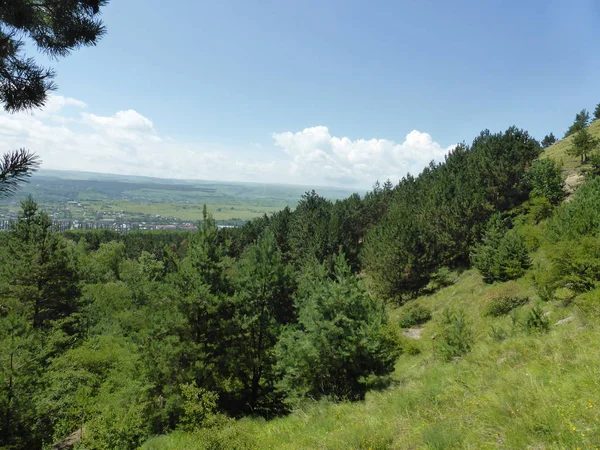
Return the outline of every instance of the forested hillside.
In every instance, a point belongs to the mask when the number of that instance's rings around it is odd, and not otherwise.
[[[89,449],[135,449],[155,435],[175,433],[149,441],[144,448],[438,448],[540,445],[544,448],[581,448],[599,440],[596,408],[598,352],[592,344],[598,335],[600,188],[594,147],[585,157],[568,147],[576,161],[570,168],[586,168],[589,180],[565,203],[563,168],[526,132],[513,126],[502,133],[481,132],[470,144],[459,144],[442,162],[429,164],[421,174],[374,186],[371,192],[331,203],[313,191],[305,194],[297,207],[256,219],[239,228],[219,229],[206,210],[195,233],[134,233],[125,236],[97,231],[58,234],[33,199],[24,200],[14,230],[0,234],[0,449],[42,449],[57,444]],[[589,129],[592,141],[598,127],[596,122]]]

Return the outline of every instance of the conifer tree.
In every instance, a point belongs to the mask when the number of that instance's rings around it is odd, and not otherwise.
[[[588,126],[590,119],[589,113],[585,108],[578,113],[576,115],[575,119],[573,123],[565,133],[565,138],[574,134],[582,130]]]
[[[580,157],[582,164],[586,162],[589,155],[597,148],[600,143],[599,139],[593,137],[589,132],[587,128],[583,128],[576,133],[573,139],[572,146],[567,152],[570,155]]]

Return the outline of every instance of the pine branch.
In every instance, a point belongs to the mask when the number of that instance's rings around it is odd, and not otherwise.
[[[36,154],[32,153],[26,149],[22,148],[18,150],[4,154],[0,160],[0,197],[11,195],[18,189],[19,185],[27,181],[31,174],[37,170],[40,164],[40,159]]]

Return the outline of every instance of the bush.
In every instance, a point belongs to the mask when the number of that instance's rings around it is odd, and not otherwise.
[[[561,165],[550,158],[535,160],[526,174],[526,180],[531,190],[530,195],[531,198],[540,197],[547,199],[552,204],[557,204],[561,202],[565,195],[564,188],[564,182]]]
[[[498,342],[502,342],[507,339],[509,335],[507,331],[504,328],[500,327],[496,327],[492,326],[490,330],[489,335],[494,341]]]
[[[512,310],[528,302],[529,299],[527,295],[522,292],[520,288],[515,282],[511,281],[501,285],[496,288],[489,291],[484,298],[484,315],[488,315],[497,317],[507,314]]]
[[[426,295],[431,294],[445,287],[449,286],[455,282],[457,278],[456,272],[454,272],[449,268],[444,266],[439,269],[432,274],[429,283],[423,288],[421,292]]]
[[[600,288],[578,295],[573,301],[574,305],[582,312],[584,316],[589,317],[595,318],[600,317]]]
[[[427,308],[417,303],[410,303],[402,308],[399,321],[399,326],[403,328],[408,328],[425,323],[431,319],[432,315],[430,309]]]
[[[524,275],[526,269],[531,266],[531,259],[529,256],[527,247],[522,236],[515,230],[507,230],[503,221],[498,214],[491,219],[483,239],[482,243],[475,246],[471,254],[471,260],[474,266],[482,273],[485,282],[492,283],[495,281],[506,281],[518,278]]]
[[[551,273],[551,268],[545,265],[543,266],[537,261],[535,271],[533,275],[533,280],[536,292],[541,300],[547,302],[553,300],[556,289],[554,285],[554,278]]]
[[[552,247],[549,252],[549,258],[552,264],[551,268],[546,277],[550,288],[554,290],[562,288],[567,288],[577,293],[581,293],[595,288],[600,285],[600,239],[591,237],[584,237],[576,241],[566,241]]]
[[[554,217],[549,221],[546,232],[548,239],[552,242],[557,242],[571,239],[576,240],[583,236],[595,235],[600,228],[600,177],[595,177],[585,183],[576,190],[570,202],[561,204],[555,212]]]
[[[565,287],[557,289],[554,293],[554,300],[558,301],[563,306],[569,306],[578,294],[570,289]]]
[[[600,152],[596,151],[597,152],[592,153],[589,158],[589,161],[591,168],[590,172],[592,176],[596,176],[600,175]]]
[[[540,306],[536,304],[529,312],[526,318],[525,325],[526,330],[531,333],[536,332],[547,332],[550,326],[548,318],[545,316],[544,312]]]
[[[363,398],[366,388],[366,377],[387,375],[393,371],[396,358],[401,350],[393,331],[387,324],[387,317],[384,305],[372,299],[352,273],[342,254],[335,260],[335,280],[330,279],[324,269],[322,278],[314,280],[307,279],[307,285],[300,285],[298,302],[299,308],[297,324],[286,327],[281,336],[275,350],[277,361],[276,368],[281,377],[277,387],[288,397],[287,401],[293,404],[305,398],[317,399],[323,397],[353,400]]]
[[[460,357],[471,351],[474,341],[473,332],[472,334],[471,326],[462,310],[454,311],[447,309],[442,312],[442,331],[439,338],[436,350],[442,360],[449,361]]]
[[[531,221],[535,224],[537,224],[546,219],[551,217],[554,207],[550,201],[545,197],[535,197],[530,200],[527,205],[528,207],[528,215]]]
[[[181,427],[186,431],[190,432],[199,429],[208,424],[214,419],[217,408],[218,394],[198,387],[195,381],[190,384],[183,384],[180,386],[183,399],[183,414],[180,420]]]

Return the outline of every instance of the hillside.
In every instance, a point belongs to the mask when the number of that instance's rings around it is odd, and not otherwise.
[[[566,151],[572,146],[573,136],[568,136],[570,137],[561,140],[546,149],[542,157],[546,157],[551,158],[563,164],[565,172],[569,175],[581,170],[581,165],[579,160],[577,157],[569,156]],[[600,138],[600,120],[593,121],[588,128],[591,135],[597,138]]]
[[[496,134],[485,129],[468,144],[458,145],[442,162],[429,164],[418,176],[375,185],[372,191],[333,202],[313,191],[303,194],[295,209],[286,208],[233,228],[221,228],[207,211],[194,232],[134,232],[121,235],[104,229],[63,233],[52,226],[52,217],[31,198],[22,202],[11,230],[0,234],[0,360],[9,362],[0,366],[0,447],[13,450],[60,448],[78,439],[77,447],[92,450],[255,448],[285,449],[492,448],[583,448],[598,441],[597,413],[600,270],[600,177],[591,176],[565,201],[562,168],[553,159],[541,158],[541,145],[525,130],[512,127]]]
[[[600,380],[598,370],[600,362],[600,328],[596,320],[590,320],[573,306],[564,307],[554,302],[543,305],[552,325],[548,334],[539,335],[517,330],[501,344],[489,337],[491,326],[510,328],[510,317],[494,320],[481,317],[481,299],[491,287],[483,284],[481,277],[474,269],[462,273],[457,282],[433,295],[419,298],[416,302],[434,309],[433,320],[424,325],[421,338],[410,343],[420,354],[400,356],[389,388],[370,392],[364,402],[335,404],[318,403],[296,411],[289,416],[271,421],[244,419],[229,426],[214,436],[177,433],[149,441],[143,448],[147,450],[171,449],[190,450],[209,448],[311,449],[405,449],[426,448],[437,449],[460,448],[593,448],[600,440]],[[437,360],[432,350],[439,317],[446,306],[464,308],[473,324],[476,344],[472,352],[458,362],[448,363]],[[528,276],[518,281],[531,295],[530,303],[522,308],[521,315],[538,300]],[[393,310],[390,314],[395,318],[400,310]]]
[[[597,344],[600,338],[600,296],[598,290],[575,296],[568,287],[542,302],[536,278],[548,271],[556,251],[569,246],[566,234],[556,243],[545,240],[549,219],[537,223],[529,221],[524,214],[520,232],[526,236],[532,259],[531,267],[517,281],[486,284],[478,270],[473,269],[447,274],[449,285],[432,294],[420,296],[401,307],[389,307],[390,324],[397,327],[405,311],[417,304],[433,312],[431,319],[421,326],[400,330],[407,336],[403,342],[404,352],[398,359],[393,373],[384,385],[373,386],[363,402],[329,403],[325,401],[306,403],[287,416],[271,420],[248,418],[230,422],[222,427],[191,433],[176,432],[149,440],[142,448],[146,450],[171,449],[175,450],[222,449],[391,449],[508,448],[555,449],[596,448],[600,440],[600,350]],[[464,311],[473,339],[473,350],[449,362],[443,361],[436,350],[443,330],[443,319],[448,310]],[[515,288],[527,301],[511,313],[496,317],[485,315],[486,300],[492,293]],[[566,177],[580,174],[582,170],[577,160],[565,154],[571,139],[565,139],[547,149],[541,157],[562,161]],[[537,328],[531,310],[537,311],[549,328],[547,332]],[[600,137],[600,122],[596,122],[589,128]],[[560,206],[554,216],[570,216],[559,212],[566,206]]]

